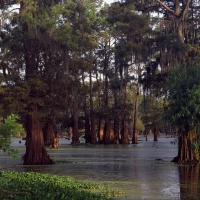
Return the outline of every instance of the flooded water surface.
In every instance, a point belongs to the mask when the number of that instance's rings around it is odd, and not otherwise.
[[[153,137],[149,137],[147,142],[141,135],[139,138],[139,144],[135,145],[87,145],[83,144],[72,146],[68,140],[64,139],[60,139],[60,146],[58,150],[48,150],[48,152],[54,161],[65,161],[64,164],[47,165],[37,166],[25,166],[20,159],[16,160],[11,159],[4,153],[0,152],[0,164],[3,168],[15,166],[9,170],[30,171],[60,175],[65,175],[70,176],[77,180],[102,184],[111,188],[125,192],[119,199],[136,200],[144,199],[161,200],[185,200],[200,199],[199,174],[199,166],[195,166],[191,167],[178,165],[174,163],[170,162],[177,154],[177,145],[172,144],[174,138],[161,137],[158,142],[153,142]],[[21,156],[25,151],[24,140],[21,144],[18,139],[14,138],[11,146],[19,148]]]

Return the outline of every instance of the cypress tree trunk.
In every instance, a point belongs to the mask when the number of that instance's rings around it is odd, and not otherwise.
[[[186,133],[182,133],[179,135],[178,150],[178,154],[172,161],[172,162],[189,163],[195,163],[199,162],[199,155],[198,148],[195,148],[195,145],[194,145],[197,141],[196,128],[192,128],[186,135]]]
[[[154,141],[158,141],[158,133],[156,125],[154,128]]]
[[[35,104],[33,104],[29,106],[29,114],[27,114],[26,119],[26,133],[27,131],[26,140],[26,152],[24,156],[23,157],[24,163],[22,164],[28,165],[47,164],[53,164],[53,162],[50,158],[46,151],[46,149],[44,143],[43,133],[42,128],[38,115],[38,106]]]
[[[90,143],[91,139],[91,129],[90,125],[89,112],[87,105],[87,97],[85,97],[84,107],[85,119],[85,143]],[[83,74],[82,77],[83,86],[85,86],[85,79]]]
[[[30,88],[29,96],[31,100],[32,103],[31,103],[27,105],[26,122],[26,152],[24,156],[23,155],[24,164],[30,165],[41,164],[52,164],[53,162],[50,158],[46,151],[44,141],[43,133],[41,123],[39,117],[39,113],[37,101],[37,91],[33,84],[31,85],[33,80],[37,78],[37,61],[36,63],[37,54],[36,56],[37,41],[33,39],[29,39],[28,37],[29,31],[29,27],[27,23],[23,23],[22,25],[22,29],[24,33],[25,37],[24,46],[24,51],[25,67],[26,78],[25,76],[27,83],[30,79],[31,80],[30,85],[31,90]],[[26,5],[22,2],[20,2],[20,12],[25,9],[26,9]]]
[[[90,114],[91,130],[91,144],[96,144],[97,142],[97,137],[95,127],[95,121],[93,111],[93,106],[92,91],[92,80],[91,69],[90,71]]]
[[[73,111],[73,133],[72,140],[71,144],[78,144],[80,143],[79,139],[79,135],[78,120],[78,113],[77,106],[74,106]],[[74,104],[76,104],[75,101]]]
[[[51,145],[53,140],[53,138],[57,137],[56,129],[55,124],[53,121],[54,120],[48,120],[48,123],[47,121],[46,125],[43,130],[45,131],[43,131],[44,133],[44,141],[45,145]]]
[[[114,121],[114,144],[119,144],[120,143],[119,136],[120,130],[119,123],[119,119],[115,118]]]
[[[110,131],[110,143],[113,144],[114,144],[114,130],[111,126]]]
[[[137,84],[137,90],[135,102],[134,118],[133,131],[132,144],[138,144],[138,127],[137,129],[138,121],[138,103],[139,99],[138,101],[139,95],[139,90],[138,92],[139,88],[139,84]]]
[[[95,127],[95,122],[94,115],[93,114],[89,115],[91,116],[90,123],[91,121],[91,144],[96,144],[97,142],[97,137]]]
[[[145,138],[147,142],[148,140],[148,131],[146,127],[145,128],[144,132],[145,130]]]
[[[91,139],[90,140],[91,137],[90,132],[90,128],[89,117],[87,113],[86,112],[85,110],[85,143],[90,143]]]
[[[121,141],[122,144],[130,144],[130,143],[128,135],[128,124],[127,120],[123,120],[122,123],[122,125],[123,129],[122,127]]]
[[[104,122],[102,118],[103,117],[99,117],[99,128],[98,133],[99,131],[98,136],[98,143],[102,144],[104,140]]]
[[[78,94],[78,90],[79,89],[75,88],[74,87],[72,96],[73,106],[72,110],[73,126],[73,133],[72,140],[71,144],[78,144],[80,143],[79,138],[79,134],[78,119],[78,97],[77,92]]]
[[[104,144],[110,144],[110,129],[111,127],[109,118],[108,117],[105,119],[104,134]]]

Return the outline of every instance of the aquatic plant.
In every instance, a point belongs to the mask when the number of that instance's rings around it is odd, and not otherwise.
[[[66,200],[107,200],[112,199],[109,197],[115,197],[123,193],[122,192],[118,192],[108,188],[102,185],[91,183],[87,183],[76,181],[69,177],[60,176],[54,175],[31,172],[19,172],[13,171],[5,172],[3,170],[0,174],[0,199],[7,199],[20,200],[24,199],[29,200],[37,199],[48,200],[55,200],[53,199]]]

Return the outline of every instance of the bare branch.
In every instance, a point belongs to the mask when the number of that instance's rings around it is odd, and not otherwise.
[[[188,10],[190,2],[191,2],[191,0],[187,0],[187,1],[183,10],[181,11],[180,18],[184,18]]]
[[[5,15],[3,15],[0,19],[0,20],[4,18],[6,17],[4,16],[7,16],[12,12],[15,10],[19,10],[19,8],[14,8],[5,13]]]
[[[177,17],[178,15],[177,16],[173,10],[172,10],[160,0],[155,0],[159,3],[161,3],[159,4],[171,13],[171,14]],[[189,1],[190,0],[188,0],[188,1]]]

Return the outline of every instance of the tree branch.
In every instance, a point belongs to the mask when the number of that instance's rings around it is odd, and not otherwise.
[[[1,18],[0,16],[0,20],[4,18],[9,15],[9,14],[15,10],[19,10],[19,8],[14,8],[12,9],[5,13],[5,16],[3,13]]]
[[[160,0],[156,0],[160,5],[161,3],[161,6],[165,8],[167,10],[173,15],[177,17],[178,15],[175,14],[173,10],[172,10]],[[188,1],[189,1],[190,0],[188,0]]]
[[[181,11],[180,18],[184,18],[186,14],[189,7],[189,4],[191,0],[187,0],[186,4],[183,10]]]

